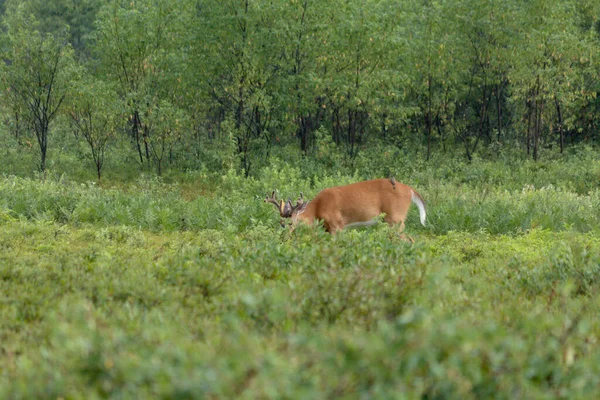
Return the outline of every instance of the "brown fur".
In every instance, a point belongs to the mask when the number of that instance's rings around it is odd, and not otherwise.
[[[390,185],[390,179],[377,179],[324,189],[311,201],[294,211],[291,217],[294,225],[299,221],[312,225],[315,220],[322,220],[327,231],[334,233],[352,223],[369,222],[381,214],[385,214],[384,221],[390,225],[399,227],[399,231],[404,230],[404,222],[411,204],[413,192],[424,204],[423,199],[415,190],[408,186],[394,181]]]

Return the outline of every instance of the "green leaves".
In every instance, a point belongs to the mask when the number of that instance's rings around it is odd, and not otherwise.
[[[26,4],[22,4],[8,11],[4,19],[4,24],[7,30],[6,44],[2,50],[2,58],[6,63],[0,76],[0,81],[4,104],[11,112],[13,118],[23,120],[28,131],[35,134],[39,147],[41,157],[39,167],[41,171],[45,170],[51,123],[55,120],[65,100],[69,95],[69,82],[77,73],[77,66],[74,61],[72,48],[62,37],[44,33],[38,30],[39,24],[34,16],[27,14]]]
[[[176,187],[152,180],[123,191],[49,181],[43,183],[12,178],[0,182],[0,192],[6,215],[0,235],[0,325],[2,329],[0,395],[6,397],[154,397],[330,397],[337,396],[394,397],[400,390],[409,397],[438,396],[490,398],[512,398],[517,391],[550,398],[559,392],[584,398],[595,394],[599,347],[595,337],[598,327],[598,228],[587,234],[536,229],[510,236],[463,230],[433,235],[416,233],[416,244],[407,244],[386,226],[343,232],[333,238],[321,230],[299,229],[291,236],[277,233],[259,198],[249,199],[262,183],[239,177],[236,190],[183,203]],[[430,196],[429,210],[443,209],[446,200]],[[197,224],[204,214],[215,219],[214,230]],[[252,214],[256,223],[231,229]],[[507,192],[516,208],[524,201]],[[52,220],[59,210],[68,218]],[[190,226],[177,225],[182,216]],[[495,202],[479,198],[490,208]],[[455,196],[448,185],[443,192]],[[291,177],[291,186],[302,183]]]
[[[99,182],[101,179],[106,151],[109,145],[115,138],[122,119],[124,119],[122,108],[117,100],[117,95],[113,87],[102,81],[94,79],[87,75],[76,82],[72,97],[69,102],[66,110],[71,122],[71,126],[76,136],[80,135],[86,141],[90,150],[90,154]]]
[[[597,6],[593,1],[537,0],[528,3],[463,0],[459,1],[417,2],[381,0],[320,2],[309,0],[277,2],[258,0],[220,2],[188,0],[174,2],[165,0],[52,2],[8,0],[1,40],[5,62],[2,66],[5,105],[11,116],[10,125],[17,137],[24,131],[39,132],[39,151],[45,155],[50,122],[38,124],[35,111],[26,112],[28,102],[18,97],[17,82],[41,102],[49,81],[48,68],[57,56],[58,73],[47,110],[55,109],[71,80],[84,74],[113,86],[116,92],[114,109],[126,108],[120,144],[130,143],[136,158],[125,156],[146,170],[152,165],[159,174],[172,165],[185,168],[207,166],[222,172],[234,164],[248,176],[261,169],[269,156],[284,146],[299,147],[303,156],[317,156],[335,149],[344,163],[358,164],[361,152],[381,144],[413,153],[425,146],[427,160],[438,150],[459,149],[468,161],[507,146],[539,159],[542,151],[557,144],[561,152],[572,142],[596,137],[598,80],[598,39]],[[151,146],[154,138],[170,153],[167,161]],[[161,126],[147,118],[161,113],[166,122]],[[179,120],[187,125],[175,135],[166,128],[178,125]],[[85,71],[73,62],[75,52]],[[30,80],[39,71],[41,84]]]

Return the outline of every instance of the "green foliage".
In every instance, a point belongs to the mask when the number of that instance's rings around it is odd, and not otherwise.
[[[598,348],[594,338],[598,331],[597,256],[600,244],[594,234],[535,230],[514,238],[483,233],[451,233],[433,236],[418,235],[416,245],[407,244],[385,227],[344,232],[333,238],[320,230],[300,229],[293,236],[281,235],[263,225],[253,225],[240,232],[228,231],[225,224],[219,229],[152,233],[138,228],[108,223],[80,225],[17,219],[4,212],[0,277],[3,370],[0,374],[0,392],[3,397],[244,397],[321,397],[344,396],[392,397],[400,391],[409,397],[440,396],[447,398],[510,398],[515,392],[544,397],[558,392],[582,398],[595,392]],[[87,188],[81,192],[92,196],[97,189]]]
[[[77,66],[74,62],[72,48],[63,38],[44,33],[39,30],[39,23],[34,16],[27,14],[26,4],[21,4],[8,12],[3,22],[7,33],[1,55],[3,60],[10,61],[2,64],[0,71],[0,87],[4,104],[15,124],[15,136],[19,136],[23,133],[34,134],[39,146],[40,156],[39,170],[43,172],[46,168],[46,161],[51,125],[58,116],[64,101],[69,93],[69,83],[77,73]]]
[[[119,116],[118,105],[114,100],[116,93],[109,85],[102,81],[89,80],[84,77],[77,85],[67,107],[67,112],[70,118],[71,124],[76,136],[80,136],[87,144],[90,151],[89,156],[96,170],[98,181],[100,181],[104,164],[106,151],[108,147],[115,138],[117,129],[119,125]]]
[[[352,169],[362,153],[385,145],[412,157],[425,148],[426,160],[441,154],[460,152],[467,161],[503,150],[523,153],[537,161],[545,151],[551,156],[581,141],[596,143],[598,136],[598,7],[593,1],[535,1],[527,3],[466,0],[436,3],[380,0],[319,2],[304,0],[276,3],[264,0],[215,2],[186,0],[175,3],[166,0],[53,2],[10,0],[7,6],[0,42],[4,52],[4,87],[16,88],[25,70],[39,70],[42,88],[54,87],[51,98],[79,101],[77,96],[60,90],[82,77],[115,87],[116,95],[108,109],[121,124],[120,149],[130,149],[130,155],[110,149],[106,158],[161,175],[170,169],[207,168],[223,173],[233,165],[247,176],[258,173],[271,155],[288,151],[281,148],[296,142],[304,157],[323,159],[323,143],[333,143],[340,160],[327,164],[349,164]],[[18,102],[12,89],[2,112],[16,138],[34,130],[36,118],[27,118],[27,103]],[[61,56],[59,61],[73,65],[74,48],[82,70],[76,74],[60,73],[52,86],[38,64],[53,65],[52,54]],[[47,122],[40,129],[42,140],[51,132],[65,129]],[[37,41],[47,43],[35,50],[18,52]],[[41,164],[45,164],[46,143],[40,139]],[[29,62],[22,57],[42,51]],[[31,81],[21,79],[25,87],[32,87]],[[68,147],[63,134],[61,148]],[[63,52],[49,51],[60,45]],[[51,103],[41,108],[55,109]],[[58,68],[66,73],[73,68]]]
[[[173,182],[143,174],[132,184],[109,188],[46,176],[46,180],[12,177],[0,179],[0,219],[5,227],[0,235],[0,321],[1,397],[272,397],[393,397],[401,392],[408,397],[480,398],[512,398],[516,392],[535,397],[561,396],[590,397],[597,386],[598,272],[600,244],[599,193],[587,180],[599,173],[596,153],[582,148],[579,153],[562,162],[513,160],[454,162],[426,170],[419,162],[371,166],[367,158],[359,162],[355,175],[325,173],[314,166],[295,168],[275,157],[254,177],[246,178],[232,169],[225,175],[191,172]],[[279,228],[273,208],[262,201],[264,194],[276,187],[282,197],[294,197],[302,190],[309,199],[322,188],[359,180],[375,168],[384,168],[416,187],[428,202],[427,228],[420,227],[415,209],[410,211],[406,231],[416,242],[408,244],[384,224],[331,236],[321,228],[298,227],[293,233]]]
[[[428,232],[444,234],[450,231],[485,232],[496,234],[517,234],[536,228],[550,229],[555,231],[574,230],[582,233],[600,229],[600,218],[595,211],[600,207],[600,193],[595,186],[594,178],[600,174],[600,165],[593,151],[582,151],[566,162],[559,163],[526,161],[480,162],[466,163],[461,161],[436,168],[426,168],[418,163],[410,164],[395,162],[374,168],[367,164],[359,164],[353,175],[343,173],[341,168],[336,175],[326,174],[319,164],[308,164],[295,168],[277,158],[270,158],[268,167],[261,170],[257,178],[246,178],[233,170],[222,176],[208,172],[187,175],[185,183],[179,175],[171,176],[182,183],[168,183],[164,180],[143,175],[125,191],[115,188],[106,190],[91,184],[79,184],[64,178],[49,178],[42,184],[35,179],[8,178],[0,182],[0,204],[16,216],[32,219],[47,219],[59,222],[113,224],[140,227],[153,230],[218,229],[225,226],[234,231],[245,231],[256,224],[269,225],[274,221],[271,207],[267,207],[260,202],[268,192],[277,189],[282,198],[296,198],[301,191],[310,199],[323,188],[391,174],[414,187],[425,197],[428,207]],[[423,230],[416,222],[416,210],[411,210],[408,229]],[[188,187],[192,188],[192,195],[185,194]]]
[[[0,149],[0,398],[595,398],[599,383],[600,227],[598,82],[599,2],[590,0],[485,1],[288,1],[71,1],[7,0],[0,34],[2,95]],[[416,241],[410,245],[386,224],[329,235],[320,227],[279,228],[277,213],[263,198],[274,189],[280,198],[313,197],[324,188],[389,175],[415,188],[426,200],[428,222],[422,228],[415,206],[409,211],[405,233]],[[33,171],[41,152],[43,174]]]

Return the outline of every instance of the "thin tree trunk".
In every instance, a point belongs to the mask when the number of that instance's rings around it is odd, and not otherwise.
[[[487,91],[485,87],[484,90],[482,97],[482,104],[480,113],[481,113],[480,117],[478,133],[478,138],[482,136],[483,134],[485,122],[485,118],[487,113],[487,106],[488,100]]]
[[[301,150],[305,155],[308,151],[309,146],[308,141],[308,133],[309,127],[307,126],[308,122],[305,116],[300,116],[299,120],[300,126],[299,125],[300,132]]]
[[[150,157],[151,157],[150,153],[149,144],[149,130],[148,126],[144,126],[142,130],[143,134],[143,139],[145,150],[146,159],[149,163],[150,161]]]
[[[445,154],[446,150],[446,143],[442,130],[440,118],[436,118],[436,126],[438,134],[442,143],[442,150]]]
[[[530,146],[531,138],[530,140],[531,124],[531,119],[533,112],[533,100],[532,98],[527,101],[527,125],[526,140],[526,144],[527,154],[529,157],[530,153]]]
[[[534,140],[533,147],[533,157],[534,161],[537,161],[539,156],[539,141],[541,136],[542,124],[542,115],[544,106],[544,102],[539,100],[541,89],[541,84],[539,74],[536,80],[536,92],[535,96],[536,100],[535,105]]]
[[[496,84],[496,96],[497,116],[497,141],[500,142],[501,140],[502,121],[501,117],[501,113],[500,92],[500,84]]]
[[[36,132],[40,149],[41,160],[40,161],[40,172],[44,172],[46,169],[47,147],[48,131],[48,123],[42,117],[41,119],[39,127],[39,132]]]
[[[47,151],[45,145],[42,149],[41,147],[41,156],[40,171],[43,172],[45,171],[46,167],[46,159]]]
[[[541,136],[542,130],[542,118],[544,106],[544,102],[539,102],[539,109],[537,117],[537,121],[536,125],[537,125],[535,138],[534,149],[534,160],[537,161],[539,157],[539,144]]]
[[[134,138],[140,161],[143,165],[144,160],[143,158],[143,154],[140,142],[140,136],[141,122],[138,109],[137,111],[136,109],[133,114],[132,129]]]
[[[352,159],[353,155],[354,147],[355,120],[352,109],[348,109],[348,117],[347,138],[347,143],[349,146],[349,150],[350,156]]]
[[[432,102],[431,95],[432,97],[432,92],[431,75],[428,78],[428,100],[426,118],[427,144],[427,151],[426,160],[429,161],[431,152],[431,137],[432,125],[431,121],[432,115]]]
[[[557,98],[555,96],[555,104],[557,112],[558,125],[559,137],[560,152],[562,155],[564,148],[564,131],[562,115],[560,104]]]
[[[532,155],[535,162],[538,158],[538,143],[539,143],[538,139],[540,126],[539,127],[540,115],[540,105],[538,100],[536,99],[534,111],[533,142]]]

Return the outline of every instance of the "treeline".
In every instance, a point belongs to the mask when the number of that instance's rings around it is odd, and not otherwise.
[[[20,144],[30,137],[39,149],[39,169],[45,170],[48,147],[66,131],[85,144],[100,180],[105,158],[120,143],[126,143],[138,163],[155,168],[159,175],[167,166],[203,166],[216,158],[230,158],[247,176],[278,146],[296,146],[308,156],[329,145],[351,159],[375,143],[422,150],[428,159],[434,151],[460,150],[469,161],[477,151],[513,148],[536,159],[546,147],[563,148],[579,141],[598,142],[600,119],[600,4],[595,0],[451,0],[363,0],[357,1],[273,0],[80,0],[6,0],[0,3],[2,18],[0,78],[2,113],[6,129]]]

